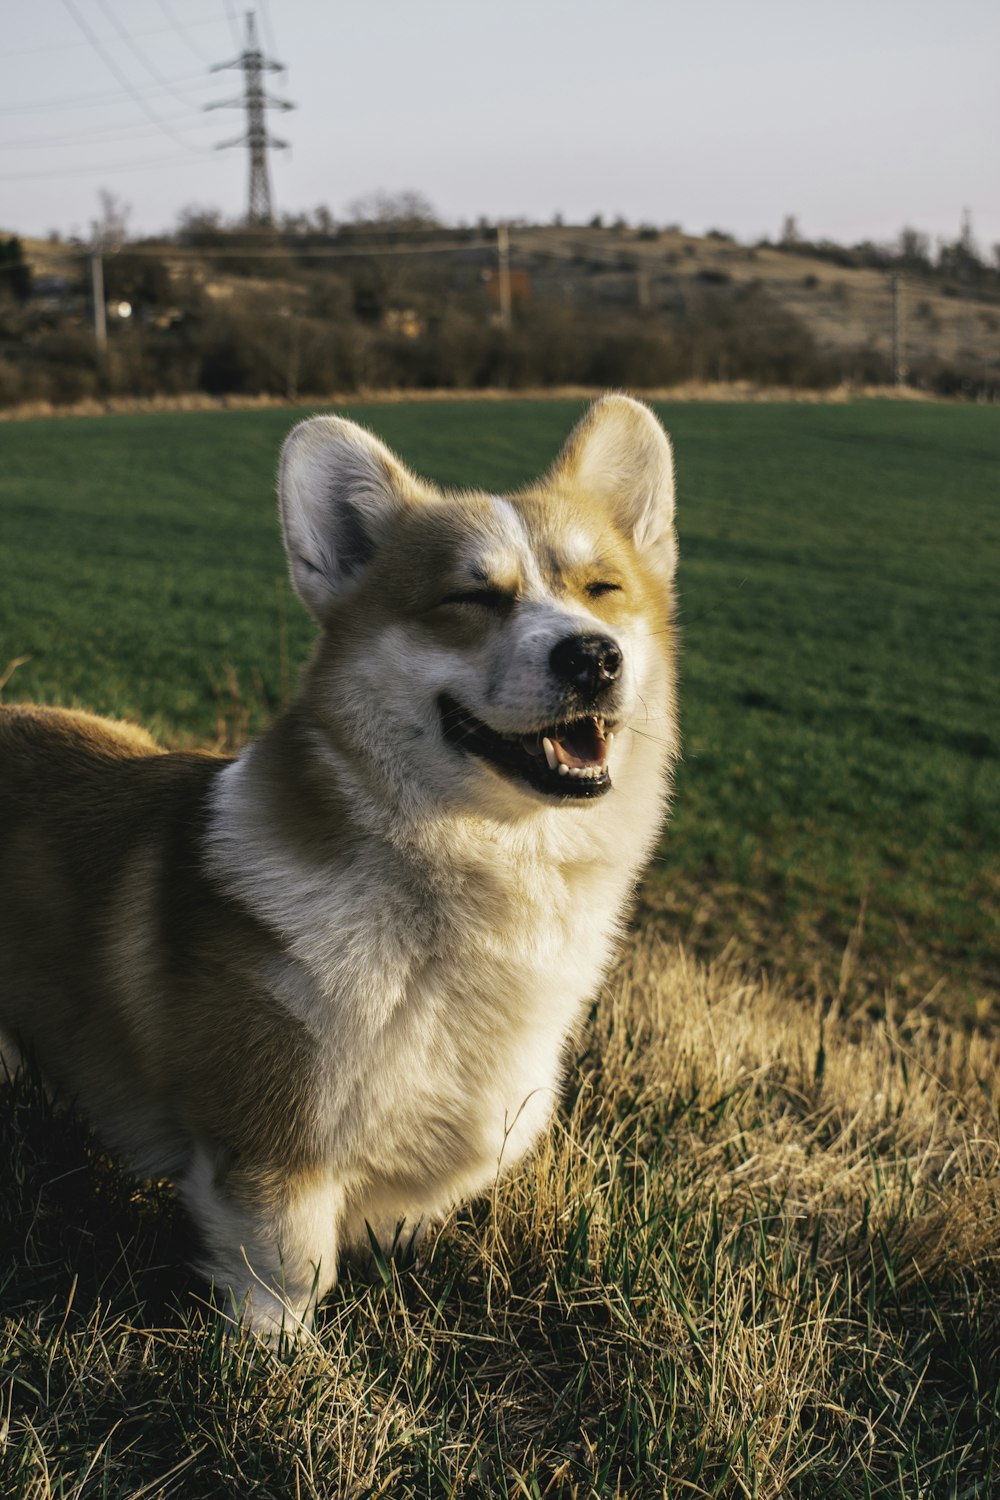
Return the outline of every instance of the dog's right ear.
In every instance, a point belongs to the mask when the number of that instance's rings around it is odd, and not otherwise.
[[[316,620],[322,621],[332,603],[369,562],[394,515],[420,491],[419,483],[375,436],[353,422],[333,416],[318,416],[303,422],[290,433],[282,449],[278,483],[281,520],[293,586]]]

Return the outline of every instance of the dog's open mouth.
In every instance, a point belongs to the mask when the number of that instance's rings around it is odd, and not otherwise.
[[[522,735],[505,736],[492,729],[447,695],[442,695],[438,700],[443,733],[448,743],[483,759],[504,775],[527,782],[533,788],[548,795],[578,799],[596,798],[612,788],[608,759],[614,738],[602,716],[587,716]]]

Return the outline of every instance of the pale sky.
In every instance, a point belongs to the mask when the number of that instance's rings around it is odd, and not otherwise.
[[[419,190],[447,222],[519,217],[583,222],[596,213],[701,232],[716,226],[746,239],[778,235],[785,214],[794,214],[807,238],[891,240],[905,223],[953,240],[966,207],[983,249],[1000,239],[1000,5],[993,0],[768,0],[428,0],[255,0],[264,49],[289,69],[268,77],[270,92],[297,103],[294,113],[270,112],[270,129],[292,146],[269,157],[276,210],[296,211],[324,204],[341,217],[354,199],[376,191]],[[208,65],[237,56],[245,6],[235,0],[8,0],[0,59],[0,227],[31,235],[87,231],[104,187],[131,205],[130,229],[147,233],[171,227],[184,205],[215,206],[231,217],[246,211],[246,150],[212,148],[244,131],[243,110],[202,111],[204,103],[241,97],[241,72],[208,73]]]

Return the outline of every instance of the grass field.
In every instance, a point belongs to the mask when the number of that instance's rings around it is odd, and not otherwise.
[[[938,985],[938,1000],[956,1017],[990,1014],[1000,995],[1000,589],[1000,416],[994,409],[878,403],[843,406],[661,406],[677,450],[680,492],[684,761],[672,824],[643,893],[643,914],[708,956],[734,938],[743,954],[779,967],[802,990],[879,1002],[887,984],[912,1001]],[[311,631],[286,583],[271,494],[276,452],[294,414],[274,412],[149,416],[5,425],[0,483],[0,665],[27,656],[10,678],[6,696],[80,705],[138,718],[171,742],[235,742],[288,694]],[[516,486],[550,460],[580,407],[568,402],[358,407],[357,411],[420,470],[445,483]]]
[[[220,1339],[219,1321],[202,1310],[203,1291],[180,1268],[191,1245],[164,1190],[134,1187],[22,1078],[12,1084],[0,1121],[5,1176],[0,1211],[0,1373],[0,1493],[8,1500],[170,1497],[186,1500],[496,1497],[756,1497],[760,1500],[940,1500],[995,1496],[1000,1479],[1000,1137],[996,1103],[999,1045],[914,1015],[904,1024],[850,1020],[723,970],[707,971],[646,938],[638,943],[596,1010],[560,1116],[544,1149],[490,1194],[436,1229],[415,1272],[384,1265],[371,1283],[348,1276],[325,1303],[316,1340],[281,1359]]]
[[[1000,416],[987,408],[870,406],[661,408],[679,454],[685,753],[675,815],[643,893],[636,936],[595,1010],[549,1143],[485,1201],[465,1206],[437,1229],[416,1272],[382,1265],[371,1283],[350,1274],[326,1303],[317,1340],[278,1359],[222,1340],[183,1264],[188,1232],[163,1186],[135,1187],[27,1077],[9,1085],[0,1117],[6,1183],[0,1198],[0,1495],[17,1500],[101,1497],[599,1497],[988,1497],[1000,1491],[1000,1044],[992,1035],[998,992],[998,616]],[[288,693],[310,633],[286,586],[270,496],[274,458],[289,412],[31,423],[0,428],[0,679],[13,661],[5,696],[74,703],[142,719],[172,743],[236,742]],[[374,408],[361,414],[418,468],[441,481],[515,485],[550,459],[578,407],[514,404]],[[735,934],[735,953],[768,960],[774,977],[759,979],[727,959],[700,963]]]

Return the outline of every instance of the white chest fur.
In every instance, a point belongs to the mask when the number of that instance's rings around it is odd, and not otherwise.
[[[213,873],[283,939],[286,955],[264,979],[272,994],[307,1028],[315,1044],[325,1152],[344,1181],[393,1182],[428,1214],[484,1184],[523,1155],[545,1123],[557,1098],[566,1043],[610,959],[619,910],[646,841],[623,860],[619,825],[612,859],[607,844],[611,830],[596,808],[571,813],[548,809],[514,830],[454,816],[422,830],[419,845],[370,838],[307,857],[263,817],[251,752],[221,775],[209,845]]]

